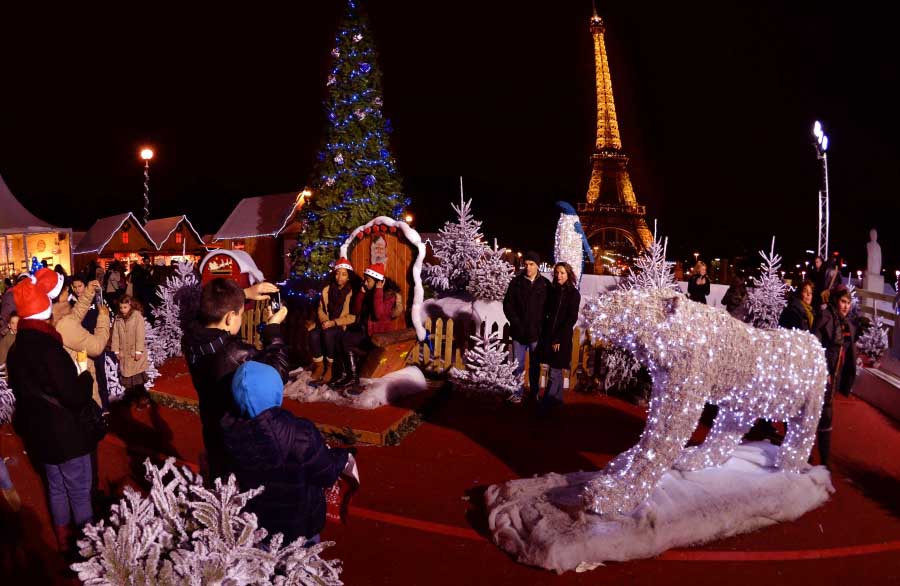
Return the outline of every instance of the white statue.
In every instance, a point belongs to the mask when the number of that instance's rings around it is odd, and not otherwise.
[[[881,248],[877,241],[877,231],[873,228],[870,232],[870,240],[867,244],[867,267],[863,282],[863,288],[867,290],[879,293],[883,293],[884,285],[884,280],[881,274]]]
[[[877,241],[877,231],[873,228],[870,232],[870,240],[867,244],[867,273],[874,275],[881,275],[881,248]]]

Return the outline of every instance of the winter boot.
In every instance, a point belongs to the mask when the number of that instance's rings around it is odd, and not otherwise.
[[[149,393],[143,384],[135,386],[136,407],[140,410],[146,409],[150,404],[151,401]]]
[[[312,369],[309,381],[311,383],[317,383],[321,382],[324,372],[325,368],[325,364],[324,360],[320,356],[319,360],[314,360]]]
[[[338,379],[333,378],[330,386],[335,389],[341,390],[353,382],[353,369],[351,368],[349,354],[351,353],[345,353],[340,355],[339,360],[340,360],[342,373]]]
[[[57,543],[58,552],[65,557],[69,557],[73,553],[74,543],[74,534],[71,525],[65,525],[63,526],[54,526],[54,531]]]
[[[817,440],[820,464],[831,470],[829,464],[831,440],[831,430],[821,431],[817,432]]]
[[[362,393],[363,389],[360,383],[360,374],[359,370],[360,366],[358,357],[354,353],[350,352],[347,355],[347,365],[348,369],[351,374],[351,382],[345,386],[345,391],[349,394],[354,395],[358,395]]]
[[[333,377],[334,363],[333,358],[326,358],[326,366],[324,375],[321,382],[325,384],[329,384]]]
[[[330,375],[328,385],[332,388],[336,388],[334,382],[344,377],[344,362],[339,355],[336,359],[332,359],[330,363]]]

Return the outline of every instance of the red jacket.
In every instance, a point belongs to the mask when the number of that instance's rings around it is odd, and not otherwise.
[[[383,333],[391,331],[395,329],[392,323],[396,316],[396,306],[399,298],[396,294],[389,292],[385,293],[383,288],[376,288],[374,291],[374,300],[372,313],[369,317],[367,324],[367,331],[370,336],[377,333]]]

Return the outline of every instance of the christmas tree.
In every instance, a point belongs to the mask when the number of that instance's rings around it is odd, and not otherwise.
[[[147,349],[153,357],[153,365],[159,366],[169,358],[181,355],[181,341],[184,329],[194,317],[199,307],[201,286],[192,263],[188,262],[176,263],[174,274],[168,277],[158,288],[160,303],[153,311],[156,318],[152,336],[149,330],[145,342]]]
[[[485,250],[483,256],[477,261],[470,275],[467,291],[477,299],[489,301],[503,301],[507,288],[515,273],[514,267],[502,258],[506,249],[498,249],[495,239],[494,248]]]
[[[161,376],[156,367],[162,363],[155,354],[159,349],[159,344],[156,339],[157,333],[150,324],[146,317],[144,317],[145,333],[145,350],[147,354],[148,366],[146,373],[148,380],[145,386],[146,390],[153,387],[155,379]]]
[[[107,387],[109,398],[111,402],[120,400],[124,398],[125,389],[120,382],[118,370],[118,363],[112,352],[106,352],[104,361]]]
[[[450,377],[458,388],[468,392],[489,394],[490,393],[506,396],[518,389],[521,384],[521,378],[514,375],[517,364],[516,360],[510,357],[509,353],[503,346],[502,339],[499,333],[492,331],[480,336],[470,336],[475,342],[474,348],[465,352],[466,369],[462,370],[454,368],[450,369]]]
[[[248,501],[262,492],[262,486],[241,493],[233,474],[225,484],[217,478],[212,489],[203,488],[200,477],[192,474],[187,467],[177,468],[170,457],[159,469],[147,459],[144,464],[151,490],[147,498],[127,485],[120,503],[112,506],[109,520],[84,527],[84,538],[78,541],[79,552],[87,560],[71,566],[83,583],[100,585],[167,584],[182,586],[197,584],[288,584],[300,586],[340,586],[342,566],[340,560],[325,560],[318,554],[335,543],[327,541],[304,549],[305,536],[284,547],[281,533],[266,541],[267,532],[258,526],[256,516],[243,511]]]
[[[326,107],[328,123],[324,145],[318,155],[312,179],[314,195],[300,213],[300,218],[306,225],[297,247],[292,253],[295,273],[314,278],[324,277],[350,231],[378,216],[388,216],[398,219],[410,202],[403,196],[401,181],[389,149],[390,122],[382,115],[381,74],[377,65],[374,40],[355,0],[348,0],[332,54],[334,63],[327,80],[328,96]]]
[[[466,290],[476,265],[490,250],[483,241],[483,237],[480,231],[481,221],[475,220],[471,212],[471,200],[465,200],[462,194],[462,180],[461,182],[460,205],[451,204],[458,216],[456,223],[447,221],[440,231],[440,238],[433,242],[433,253],[441,262],[437,265],[428,265],[425,270],[425,282],[438,292],[454,293]]]
[[[874,323],[873,321],[858,339],[856,343],[858,353],[868,358],[874,362],[879,360],[888,347],[888,341],[887,328],[884,326],[883,321],[880,317],[876,317]]]
[[[15,411],[15,397],[8,385],[6,369],[5,364],[0,364],[0,425],[11,422]]]
[[[672,268],[675,264],[666,260],[667,248],[667,238],[663,240],[656,237],[657,229],[657,224],[654,220],[654,237],[652,245],[641,255],[636,259],[629,275],[619,285],[620,289],[628,290],[636,288],[641,289],[670,289],[681,292],[679,287],[675,280]]]
[[[773,237],[770,252],[768,256],[763,250],[759,252],[763,260],[760,266],[760,278],[751,277],[752,285],[748,291],[748,312],[752,319],[752,325],[764,329],[772,329],[777,328],[780,315],[787,303],[786,298],[788,288],[780,274],[781,256],[774,253],[775,238]]]

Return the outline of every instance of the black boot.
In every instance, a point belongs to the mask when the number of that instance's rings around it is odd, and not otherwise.
[[[829,462],[831,439],[831,430],[821,431],[817,432],[817,441],[819,454],[820,464],[824,466],[830,470]]]
[[[326,383],[330,388],[335,389],[339,388],[338,383],[345,375],[344,363],[340,356],[336,356],[329,362],[330,366],[330,375]]]
[[[335,361],[336,364],[338,360],[341,362],[342,374],[337,380],[333,379],[331,385],[334,389],[342,389],[351,384],[353,380],[353,369],[350,363],[349,352],[347,353],[342,353]]]
[[[347,354],[347,365],[351,375],[351,381],[345,388],[346,392],[353,395],[361,394],[363,390],[360,384],[358,357],[351,352]]]

